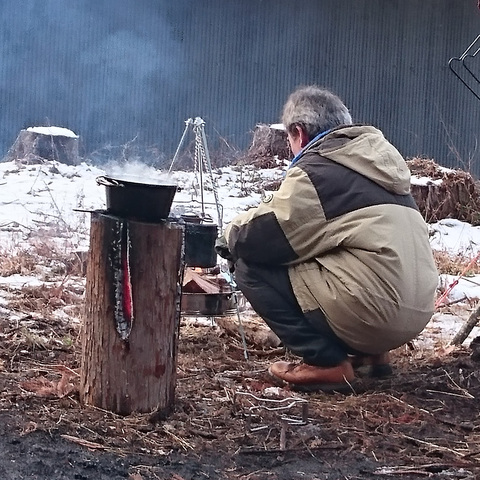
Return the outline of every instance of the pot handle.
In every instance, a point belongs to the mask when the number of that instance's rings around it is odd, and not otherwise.
[[[97,185],[101,186],[114,187],[123,187],[124,185],[116,180],[104,176],[100,176],[96,178],[96,181]]]

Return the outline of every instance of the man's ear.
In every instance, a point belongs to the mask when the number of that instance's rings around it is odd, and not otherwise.
[[[295,127],[297,134],[300,138],[301,144],[300,142],[301,148],[302,148],[306,146],[309,142],[309,138],[306,132],[301,126],[297,125]]]
[[[301,142],[302,148],[306,146],[309,142],[310,141],[309,137],[306,132],[302,129],[301,130],[301,134],[302,144]]]

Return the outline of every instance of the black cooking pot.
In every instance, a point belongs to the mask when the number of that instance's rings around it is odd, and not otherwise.
[[[101,176],[96,178],[97,185],[102,185],[106,187],[106,200],[107,212],[119,217],[148,222],[157,222],[165,219],[168,217],[177,187],[175,184],[159,181],[154,183],[151,179],[147,184],[143,181],[142,177],[138,177],[129,175],[121,176]]]
[[[216,224],[208,223],[201,223],[203,220],[198,221],[195,217],[189,218],[183,215],[182,217],[185,222],[185,264],[194,267],[210,268],[217,264],[217,255],[215,249],[215,243],[218,233],[218,228]]]

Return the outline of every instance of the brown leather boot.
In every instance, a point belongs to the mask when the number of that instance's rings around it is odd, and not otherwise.
[[[393,370],[390,364],[390,355],[388,351],[377,355],[356,355],[350,358],[353,368],[359,372],[362,376],[368,376],[376,378],[384,378],[393,375]]]
[[[286,384],[297,390],[304,391],[318,391],[331,392],[336,391],[340,392],[353,391],[351,384],[355,377],[350,361],[346,360],[339,365],[332,367],[323,367],[310,365],[303,363],[299,364],[295,364],[283,361],[279,361],[272,364],[269,368],[269,374],[276,380],[280,382],[284,385]]]

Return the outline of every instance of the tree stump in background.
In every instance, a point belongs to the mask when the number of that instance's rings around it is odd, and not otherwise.
[[[429,224],[447,218],[452,218],[478,225],[480,221],[480,193],[476,182],[468,172],[441,167],[432,160],[418,158],[406,161],[411,172],[417,179],[412,181],[411,192],[423,216]]]
[[[254,130],[252,142],[246,154],[246,160],[249,164],[253,164],[261,168],[271,168],[278,167],[277,160],[289,160],[293,157],[288,141],[287,134],[283,126],[277,125],[257,124]]]
[[[21,130],[16,139],[3,161],[11,161],[16,160],[22,163],[31,164],[37,164],[55,160],[61,163],[69,165],[77,165],[79,162],[79,155],[78,136],[69,130],[64,128],[52,127],[35,127]]]
[[[82,331],[82,354],[80,386],[80,394],[82,402],[123,415],[135,412],[158,412],[164,416],[173,408],[176,379],[177,347],[181,292],[181,254],[183,239],[183,228],[179,224],[166,222],[160,224],[133,222],[100,213],[92,213],[89,255],[87,269],[84,325]]]

